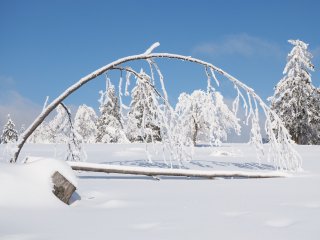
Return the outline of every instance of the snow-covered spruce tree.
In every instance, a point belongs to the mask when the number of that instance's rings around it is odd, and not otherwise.
[[[70,129],[69,126],[68,121],[68,115],[65,109],[60,104],[56,109],[56,114],[53,119],[49,122],[47,127],[42,130],[47,131],[48,142],[51,143],[65,143],[68,141],[68,137]]]
[[[125,133],[123,129],[123,125],[120,112],[119,100],[116,94],[114,85],[111,83],[110,79],[107,79],[106,88],[105,92],[100,91],[101,96],[99,101],[100,103],[100,107],[99,109],[101,114],[97,122],[97,127],[96,142],[101,143],[123,143],[128,142]]]
[[[318,142],[318,133],[320,114],[319,104],[317,96],[318,95],[316,89],[312,84],[310,71],[314,71],[314,67],[311,61],[312,55],[307,49],[309,45],[299,40],[289,40],[288,42],[294,46],[287,58],[287,63],[284,69],[283,74],[285,75],[275,87],[275,91],[273,96],[268,99],[271,101],[271,109],[275,111],[284,123],[294,141],[298,144],[313,144]]]
[[[8,114],[8,120],[3,129],[1,137],[1,141],[0,142],[3,144],[9,143],[13,143],[17,141],[18,139],[18,133],[16,129],[15,130],[15,125],[11,118],[10,119],[10,114]]]
[[[231,110],[224,104],[222,95],[218,92],[205,92],[201,90],[196,90],[191,95],[184,93],[180,95],[176,106],[176,110],[179,120],[179,129],[182,131],[186,138],[186,142],[192,141],[193,145],[196,145],[197,141],[200,140],[210,144],[219,145],[222,140],[226,140],[228,131],[233,128],[238,134],[240,131],[240,126],[237,118]]]
[[[82,138],[84,143],[95,143],[96,140],[95,137],[97,133],[97,125],[96,127],[97,120],[97,116],[93,108],[90,107],[84,104],[80,105],[76,113],[74,120],[74,128],[77,133],[81,135]]]
[[[136,86],[132,89],[131,94],[132,99],[130,105],[130,109],[128,113],[127,129],[127,133],[128,139],[132,142],[159,142],[162,140],[161,136],[159,120],[157,113],[158,113],[158,97],[155,92],[153,86],[151,82],[151,78],[141,69],[139,76],[136,81]]]

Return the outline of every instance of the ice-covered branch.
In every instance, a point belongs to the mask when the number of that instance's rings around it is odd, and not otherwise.
[[[49,100],[49,96],[46,96],[46,99],[43,106],[43,112],[46,108],[47,104]]]
[[[153,44],[144,52],[144,54],[148,54],[152,53],[153,50],[159,46],[161,45],[159,44],[161,43],[157,42]]]
[[[165,102],[168,103],[167,99],[164,98],[156,88],[155,89],[154,83],[153,83],[149,81],[145,81],[143,77],[137,72],[131,68],[129,67],[115,67],[113,68],[112,67],[112,71],[113,69],[123,71],[124,71],[128,72],[132,74],[138,78],[142,81],[143,81],[152,88],[155,93]],[[121,96],[122,96],[121,91],[119,91],[120,95]],[[121,82],[122,84],[122,81]]]
[[[74,126],[72,122],[72,118],[71,113],[67,107],[64,103],[60,103],[60,104],[66,112],[70,129],[70,130],[67,142],[68,147],[67,160],[72,161],[81,161],[81,153],[83,153],[81,142],[74,128]]]

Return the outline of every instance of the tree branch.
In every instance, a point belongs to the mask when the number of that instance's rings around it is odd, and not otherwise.
[[[116,69],[115,70],[125,71],[129,72],[133,74],[138,78],[141,80],[144,80],[139,73],[132,69],[133,68],[127,67],[114,67],[110,70]],[[146,82],[153,90],[156,94],[157,95],[168,105],[170,105],[169,103],[159,92],[151,82],[146,81]]]

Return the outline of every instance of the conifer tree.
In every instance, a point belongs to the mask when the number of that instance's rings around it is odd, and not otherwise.
[[[275,87],[275,91],[273,96],[268,99],[271,101],[271,109],[275,111],[284,123],[294,141],[298,144],[314,144],[319,141],[318,132],[320,116],[319,101],[317,90],[312,84],[310,71],[314,71],[314,67],[311,61],[312,56],[308,49],[308,45],[302,41],[298,40],[288,40],[294,46],[287,58],[287,63],[284,69],[283,74],[285,75]]]
[[[47,132],[48,142],[53,143],[65,143],[68,141],[69,131],[70,131],[69,124],[68,115],[64,108],[60,105],[56,108],[56,114],[54,118],[49,122],[47,127],[43,130]]]
[[[123,143],[128,141],[126,137],[123,129],[123,125],[120,112],[120,107],[118,97],[116,96],[115,87],[108,78],[107,80],[107,88],[105,92],[100,92],[101,97],[99,101],[100,103],[100,107],[99,109],[101,114],[97,122],[97,127],[96,142],[107,143]]]
[[[3,129],[1,137],[1,141],[0,142],[3,144],[16,142],[18,139],[18,133],[16,129],[15,130],[15,125],[13,121],[11,120],[10,115],[9,113],[8,116],[8,120]]]
[[[161,136],[159,120],[157,114],[158,110],[157,109],[159,104],[158,101],[158,97],[155,92],[151,82],[151,78],[141,69],[139,76],[140,75],[136,82],[136,86],[132,89],[131,96],[132,100],[130,104],[130,109],[128,113],[127,129],[127,133],[128,139],[132,142],[152,142],[161,141]]]
[[[97,116],[93,108],[86,106],[88,105],[82,104],[84,105],[80,105],[76,113],[74,120],[74,129],[77,133],[81,135],[82,138],[84,143],[95,143],[95,137],[97,133],[97,128],[96,124],[97,120]]]

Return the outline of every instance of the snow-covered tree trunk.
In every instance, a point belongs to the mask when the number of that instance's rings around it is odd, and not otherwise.
[[[277,171],[271,172],[264,172],[242,171],[220,171],[222,170],[214,171],[213,170],[207,171],[200,170],[180,169],[173,169],[153,168],[125,166],[118,166],[107,164],[84,163],[80,162],[69,162],[69,164],[73,170],[94,172],[115,173],[121,174],[140,175],[151,176],[155,177],[162,176],[174,176],[191,177],[206,178],[210,179],[222,177],[227,178],[267,178],[286,177],[290,176],[289,174]]]
[[[199,128],[199,126],[194,117],[192,117],[193,127],[192,141],[194,146],[196,146],[197,139]]]

